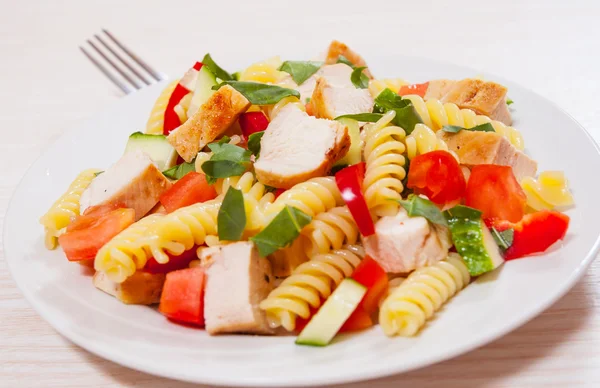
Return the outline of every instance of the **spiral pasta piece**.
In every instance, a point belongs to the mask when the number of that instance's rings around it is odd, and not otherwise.
[[[256,82],[276,85],[286,87],[295,88],[297,85],[288,73],[278,70],[283,62],[278,55],[266,60],[252,64],[241,72],[239,79],[241,81]]]
[[[344,204],[342,199],[334,177],[317,177],[298,184],[283,192],[266,210],[266,216],[268,220],[272,220],[281,210],[287,206],[295,207],[312,217],[320,213]]]
[[[354,245],[350,245],[341,249],[314,256],[308,261],[297,267],[291,275],[269,294],[267,298],[260,303],[260,308],[266,311],[268,323],[273,328],[283,326],[286,330],[291,331],[295,329],[297,317],[308,318],[310,314],[310,307],[317,308],[321,306],[321,300],[326,300],[343,279],[351,275],[354,270],[364,256],[364,251],[362,247]]]
[[[174,90],[179,82],[179,80],[175,80],[167,85],[161,93],[155,103],[152,109],[148,120],[146,126],[146,133],[151,134],[163,134],[164,122],[164,114],[170,98]]]
[[[544,171],[539,174],[538,179],[531,177],[525,177],[520,183],[527,196],[527,205],[535,210],[551,210],[557,208],[563,208],[571,206],[575,203],[568,186],[568,182],[563,171]]]
[[[416,334],[441,306],[459,291],[468,285],[470,281],[470,275],[461,257],[452,252],[446,259],[430,266],[417,269],[412,273],[384,300],[379,313],[379,322],[385,334],[389,336],[412,336]]]
[[[345,245],[353,245],[357,243],[359,238],[359,231],[352,215],[347,207],[336,207],[315,216],[311,222],[302,229],[301,236],[307,256],[310,257],[319,253],[326,253],[332,250],[340,249]]]
[[[488,117],[483,115],[478,115],[473,111],[469,109],[460,109],[456,104],[450,103],[443,103],[439,100],[435,99],[429,99],[426,101],[421,97],[417,95],[408,95],[403,97],[411,101],[424,123],[426,125],[436,131],[440,129],[445,125],[457,125],[465,128],[469,128],[486,123],[490,123],[498,134],[504,137],[519,150],[524,150],[524,141],[522,136],[519,131],[498,121],[492,120]]]
[[[404,188],[402,181],[406,177],[404,152],[406,147],[403,142],[405,138],[405,132],[401,127],[388,125],[395,116],[395,111],[389,111],[377,123],[365,125],[365,142],[363,153],[366,164],[366,170],[363,185],[365,189],[365,198],[368,206],[376,216],[394,215],[397,213],[399,204],[395,200],[401,199],[401,194]]]
[[[188,117],[187,113],[193,96],[193,92],[189,92],[191,93],[186,94],[174,108],[174,110],[178,116],[180,121],[182,124],[187,121]]]
[[[384,89],[388,88],[396,93],[399,91],[402,86],[410,84],[404,80],[399,78],[394,79],[374,79],[370,80],[368,88],[373,98],[376,98]]]
[[[408,159],[412,159],[417,156],[433,151],[439,150],[448,151],[448,147],[446,143],[441,139],[428,127],[424,124],[417,124],[411,134],[406,137],[405,142],[407,155]],[[458,162],[458,156],[454,151],[449,151],[457,160]]]
[[[88,169],[79,174],[70,185],[68,189],[50,208],[45,215],[40,218],[40,223],[45,227],[45,246],[49,249],[55,249],[58,241],[58,237],[62,232],[80,213],[80,199],[82,194],[87,188],[100,170],[94,169]]]

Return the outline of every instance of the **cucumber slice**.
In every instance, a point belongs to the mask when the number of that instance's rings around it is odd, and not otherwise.
[[[202,66],[198,74],[197,80],[193,96],[189,107],[187,112],[187,116],[190,117],[198,110],[200,106],[206,102],[215,91],[211,88],[217,84],[216,77],[208,68],[207,66]]]
[[[504,261],[502,254],[492,235],[481,218],[481,212],[475,209],[459,205],[445,212],[446,218],[452,235],[452,239],[457,251],[465,262],[471,276],[477,276],[493,270],[501,265]]]
[[[357,307],[367,291],[367,288],[354,280],[348,278],[343,280],[318,311],[299,335],[296,341],[297,345],[326,346],[333,339],[335,335]]]
[[[361,162],[362,158],[361,153],[360,134],[360,130],[358,121],[352,119],[346,118],[337,120],[348,127],[348,131],[351,141],[351,145],[346,155],[335,163],[334,166],[343,165],[351,165],[356,164]]]
[[[177,152],[168,141],[165,135],[158,135],[146,134],[139,132],[134,132],[129,138],[125,149],[125,153],[136,150],[140,150],[147,154],[157,165],[158,169],[162,171],[171,167],[174,166],[177,160]]]

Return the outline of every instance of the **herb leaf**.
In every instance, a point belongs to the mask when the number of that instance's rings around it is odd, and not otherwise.
[[[476,127],[466,128],[462,127],[453,125],[445,125],[441,128],[446,132],[453,133],[457,133],[462,130],[476,131],[483,132],[495,132],[494,128],[491,123],[486,123],[475,126]]]
[[[500,232],[496,228],[492,227],[490,231],[493,237],[497,244],[502,250],[506,250],[512,245],[514,238],[514,229],[510,228]]]
[[[194,161],[188,162],[190,163],[185,162],[163,171],[163,175],[170,179],[179,180],[190,172],[195,171],[195,165]]]
[[[315,73],[316,73],[323,64],[323,62],[309,61],[285,61],[278,70],[286,72],[291,75],[293,80],[299,85],[303,83]]]
[[[96,177],[103,173],[104,173],[104,171],[100,171],[95,173],[94,174],[95,178]]]
[[[271,105],[277,103],[282,99],[289,96],[294,96],[300,99],[300,93],[296,90],[282,87],[274,85],[270,85],[256,82],[236,81],[225,81],[220,84],[213,86],[212,89],[217,90],[224,85],[229,85],[231,86],[243,95],[254,105]]]
[[[264,134],[264,131],[259,131],[261,132],[256,132],[250,135],[248,139],[248,148],[255,156],[257,159],[260,155],[261,145],[261,140]]]
[[[342,119],[346,118],[351,119],[358,121],[365,122],[376,122],[383,117],[383,114],[379,113],[361,113],[357,114],[348,114],[339,116],[335,118],[335,120]]]
[[[218,78],[224,81],[233,80],[234,78],[233,76],[216,64],[209,54],[207,53],[202,60],[202,64],[208,67],[209,70]]]
[[[411,194],[407,200],[398,200],[401,206],[406,210],[408,215],[411,217],[421,216],[425,218],[429,221],[436,224],[447,226],[447,222],[441,210],[431,201],[417,195]]]
[[[369,79],[363,72],[363,70],[367,68],[365,67],[357,67],[352,71],[351,76],[351,81],[356,88],[360,89],[364,89],[368,88],[369,84]]]
[[[394,124],[401,127],[406,131],[407,135],[411,134],[416,124],[422,123],[422,120],[416,111],[411,101],[403,98],[389,88],[385,88],[375,99],[375,103],[373,109],[373,113],[385,113],[390,110],[394,110],[396,115],[393,121]]]
[[[227,191],[219,210],[217,220],[219,240],[236,241],[240,240],[246,225],[246,216],[243,195],[241,191],[231,187]]]
[[[508,106],[512,105],[514,102],[512,99],[508,98],[507,97],[506,103]]]
[[[209,144],[208,146],[213,152],[213,154],[209,160],[203,163],[201,167],[206,176],[208,182],[212,184],[216,181],[216,178],[223,178],[242,175],[246,171],[250,158],[251,152],[238,146],[227,143],[223,143],[219,142]]]
[[[468,219],[477,220],[481,219],[482,212],[474,208],[462,205],[457,205],[452,208],[445,211],[444,214],[447,220],[450,218],[463,218]]]
[[[312,217],[294,207],[286,206],[262,231],[255,236],[250,238],[256,245],[261,256],[265,257],[279,249],[289,245],[298,237],[302,228],[310,222]]]
[[[347,65],[354,69],[355,67],[354,65],[349,59],[342,55],[339,55],[336,63],[342,63]]]

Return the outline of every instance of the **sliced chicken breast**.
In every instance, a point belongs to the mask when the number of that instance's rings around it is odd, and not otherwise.
[[[349,114],[367,113],[372,111],[374,103],[374,99],[368,89],[360,89],[355,87],[350,80],[349,85],[322,77],[318,77],[316,86],[310,101],[311,109],[314,115],[319,118],[324,118],[332,120],[339,116]]]
[[[478,80],[479,79],[464,79],[455,83],[452,87],[441,99],[442,102],[448,102],[456,104],[462,109],[470,109],[479,114],[487,116],[494,120],[500,121],[507,125],[512,125],[512,119],[506,101],[507,88],[494,82]]]
[[[238,242],[221,247],[214,261],[207,271],[204,305],[205,326],[209,334],[238,333],[273,334],[267,322],[265,313],[258,306],[272,289],[274,279],[269,261],[260,257],[257,250],[252,242]]]
[[[364,246],[367,254],[377,261],[387,273],[405,273],[429,265],[446,258],[449,249],[452,245],[448,228],[430,224],[424,217],[409,217],[404,209],[400,208],[399,213],[395,216],[384,216],[375,223],[375,234],[363,239]]]
[[[182,158],[188,162],[192,160],[201,149],[221,135],[231,126],[236,122],[240,115],[246,111],[251,105],[249,101],[240,93],[229,85],[225,85],[216,92],[183,124],[168,135],[168,140]]]
[[[93,278],[93,283],[95,287],[115,297],[122,302],[126,304],[135,304],[148,305],[160,303],[160,298],[165,279],[165,274],[153,274],[143,271],[138,271],[121,283],[117,283],[110,280],[104,272],[96,272]]]
[[[519,180],[524,177],[529,176],[535,176],[537,169],[537,162],[529,157],[524,153],[518,150],[504,137],[494,132],[483,132],[463,130],[456,133],[451,133],[441,130],[437,132],[437,136],[447,143],[449,150],[456,152],[461,163],[468,167],[480,164],[491,164],[511,166],[515,177]]]
[[[429,81],[428,87],[424,97],[425,100],[431,99],[435,99],[440,100],[450,91],[457,81],[454,80],[442,79],[435,80]]]
[[[350,139],[347,127],[339,122],[315,118],[302,111],[291,103],[283,108],[269,124],[261,140],[261,155],[254,165],[257,178],[261,183],[278,188],[290,188],[296,184],[318,176],[324,176],[330,169],[335,162],[346,154],[350,146]]]
[[[112,203],[135,209],[135,217],[137,221],[148,213],[157,203],[161,194],[171,187],[171,183],[156,166],[149,156],[140,150],[136,150],[124,154],[118,162],[96,177],[82,194],[80,201],[80,211],[82,215],[87,207]]]
[[[307,101],[307,99],[311,99],[317,83],[317,78],[324,78],[329,81],[329,83],[338,87],[354,87],[350,79],[352,71],[352,68],[342,63],[327,65],[322,66],[317,72],[310,77],[303,83],[296,88],[301,93],[301,100],[303,103]]]
[[[359,54],[352,50],[345,44],[336,40],[333,40],[330,45],[327,54],[325,61],[325,64],[335,64],[338,62],[340,55],[343,56],[351,62],[354,66],[359,67],[367,66],[366,62]],[[371,73],[368,68],[363,72],[371,79],[373,79],[373,75]]]

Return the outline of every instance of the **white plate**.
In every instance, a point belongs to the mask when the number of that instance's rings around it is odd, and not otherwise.
[[[329,347],[317,348],[295,346],[292,337],[221,336],[211,338],[203,331],[172,324],[153,309],[141,306],[127,306],[94,288],[89,275],[84,275],[81,267],[67,261],[60,250],[50,252],[44,248],[42,228],[38,223],[39,218],[81,170],[91,167],[105,168],[120,157],[129,134],[144,127],[145,120],[161,87],[153,87],[126,98],[109,110],[95,117],[80,128],[68,132],[48,149],[31,167],[16,190],[6,217],[4,240],[7,262],[14,278],[26,297],[40,315],[70,340],[94,353],[118,363],[149,373],[192,382],[233,385],[280,386],[340,383],[383,376],[425,366],[460,354],[485,344],[512,330],[544,310],[569,290],[584,272],[598,251],[600,230],[599,184],[595,178],[600,161],[598,148],[582,127],[556,106],[530,91],[497,77],[489,77],[507,85],[514,104],[515,125],[524,135],[527,152],[539,161],[541,170],[554,169],[564,170],[570,180],[577,206],[569,212],[571,225],[563,246],[544,255],[510,262],[489,276],[485,276],[469,286],[446,305],[416,338],[387,338],[377,326],[364,333],[342,337]],[[480,74],[472,70],[421,59],[397,57],[393,58],[369,58],[379,74],[400,75],[410,80],[421,81],[437,77],[458,78]]]

